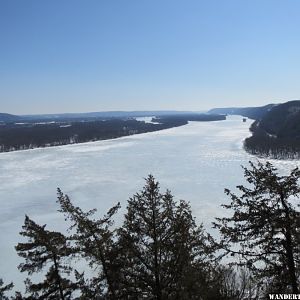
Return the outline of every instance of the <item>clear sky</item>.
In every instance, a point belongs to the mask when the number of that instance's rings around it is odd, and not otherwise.
[[[204,110],[212,107],[261,105],[300,98],[300,0],[106,0],[0,0],[0,112],[20,114],[40,113],[77,112],[112,110],[152,110],[157,109]]]

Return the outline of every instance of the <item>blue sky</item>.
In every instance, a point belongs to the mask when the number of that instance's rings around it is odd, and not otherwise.
[[[0,0],[0,111],[19,114],[98,111],[109,110],[152,110],[157,109],[202,110],[214,107],[263,105],[272,102],[280,102],[300,98],[300,1],[296,0],[101,0],[17,0]]]

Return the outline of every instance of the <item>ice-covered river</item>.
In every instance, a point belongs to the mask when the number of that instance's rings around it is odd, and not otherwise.
[[[48,229],[64,229],[63,216],[57,213],[56,196],[56,188],[59,187],[73,199],[75,203],[86,209],[97,207],[101,214],[119,201],[125,209],[127,199],[144,185],[143,178],[152,173],[161,183],[162,189],[169,188],[177,199],[184,199],[190,201],[194,214],[199,222],[203,222],[210,231],[210,221],[224,213],[220,208],[220,204],[228,200],[223,192],[225,187],[231,188],[243,182],[243,172],[240,166],[255,158],[244,152],[242,148],[242,141],[249,133],[250,120],[243,124],[241,117],[235,116],[224,121],[212,122],[192,122],[187,125],[158,132],[149,133],[105,141],[0,154],[0,275],[5,281],[14,280],[18,289],[24,277],[17,270],[17,266],[20,261],[13,248],[20,239],[19,234],[26,213],[39,223],[48,224]],[[274,162],[284,172],[300,163],[294,161]],[[119,221],[122,220],[122,210],[119,215]]]

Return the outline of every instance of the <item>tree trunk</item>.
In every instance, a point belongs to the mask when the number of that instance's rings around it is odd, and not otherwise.
[[[295,263],[294,258],[293,247],[291,229],[291,221],[290,216],[289,209],[285,201],[283,194],[281,194],[281,201],[285,211],[286,223],[286,235],[285,233],[286,239],[286,253],[288,269],[292,287],[292,292],[298,294],[299,292],[296,273]]]
[[[53,257],[55,269],[56,274],[57,278],[57,282],[59,290],[59,292],[61,300],[64,300],[63,288],[62,288],[60,279],[58,267],[56,257],[56,256],[54,253]]]
[[[152,199],[153,203],[152,212],[153,233],[154,253],[154,266],[155,286],[155,290],[156,300],[162,300],[162,295],[160,279],[160,274],[158,258],[158,241],[156,229],[157,223],[155,212],[155,206],[156,208],[155,202],[154,204],[155,199]]]
[[[299,292],[297,281],[297,279],[295,267],[294,256],[292,244],[292,240],[291,235],[290,228],[288,228],[286,234],[286,252],[288,268],[291,282],[292,288],[293,293],[294,293],[298,294]]]
[[[108,286],[108,291],[109,291],[111,295],[108,296],[112,296],[112,299],[116,299],[116,294],[114,289],[113,282],[111,279],[109,272],[104,255],[102,249],[101,243],[95,233],[93,229],[89,225],[89,228],[96,242],[98,249],[100,257],[101,262],[102,264],[103,272],[106,278]]]

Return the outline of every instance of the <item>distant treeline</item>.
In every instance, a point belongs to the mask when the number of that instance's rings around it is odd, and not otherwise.
[[[196,121],[211,121],[225,119],[225,116],[213,115],[194,115],[191,114],[183,116],[175,116],[169,117],[165,116],[155,119],[156,123],[147,123],[143,121],[138,121],[134,119],[117,119],[117,118],[106,120],[90,120],[65,122],[13,123],[0,124],[0,152],[5,152],[43,147],[55,146],[101,140],[109,139],[136,134],[156,131],[179,126],[187,124],[189,120]]]
[[[216,114],[182,114],[180,115],[158,116],[152,119],[153,122],[166,123],[183,122],[187,123],[189,121],[198,121],[202,122],[213,121],[217,121],[226,120],[226,115]]]
[[[109,139],[140,133],[149,132],[168,128],[170,127],[183,125],[182,122],[163,124],[154,124],[136,121],[137,120],[129,120],[111,119],[113,120],[82,122],[72,122],[68,124],[57,123],[41,124],[11,125],[0,126],[0,151],[5,152],[17,150],[31,149],[36,148],[62,145]]]

